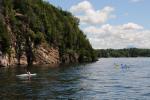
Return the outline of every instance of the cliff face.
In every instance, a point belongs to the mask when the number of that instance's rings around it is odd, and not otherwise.
[[[45,44],[41,44],[43,45],[40,45],[36,48],[34,50],[34,57],[33,64],[39,64],[37,65],[43,64],[43,65],[48,64],[52,65],[51,64],[69,63],[75,63],[79,62],[78,59],[79,59],[79,55],[77,53],[71,54],[70,53],[64,54],[61,58],[59,54],[59,49],[57,48],[51,47],[47,47],[47,44],[45,47]],[[16,55],[17,55],[15,49],[13,48],[11,48],[11,53],[9,54],[2,54],[0,51],[0,66],[14,66],[19,64],[22,65],[28,65],[27,58],[25,52],[21,55],[19,63],[17,58]]]
[[[57,64],[61,63],[60,60],[59,52],[58,48],[49,47],[45,47],[48,45],[44,44],[39,45],[37,48],[34,48],[34,55],[35,53],[34,57],[33,64],[39,64],[37,65],[42,64]],[[10,55],[6,54],[1,55],[0,58],[0,62],[1,66],[11,66],[19,64],[22,65],[26,65],[28,64],[27,59],[25,52],[24,52],[20,58],[20,63],[19,63],[17,58],[16,56],[17,54],[15,53],[15,49],[13,48],[12,47]]]
[[[1,51],[0,57],[0,61],[1,65],[7,65],[26,64],[30,65],[35,64],[49,64],[70,63],[88,61],[94,61],[96,57],[93,49],[91,45],[86,37],[83,32],[79,29],[78,24],[79,26],[79,20],[73,16],[70,12],[64,11],[60,8],[57,8],[50,4],[41,0],[0,0],[0,53]]]
[[[35,48],[35,59],[34,63],[37,64],[59,64],[60,63],[60,59],[59,52],[58,48],[48,47],[44,45],[40,45],[40,46],[37,47],[39,48]]]

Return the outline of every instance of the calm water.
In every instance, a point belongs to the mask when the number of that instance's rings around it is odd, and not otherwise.
[[[37,76],[32,78],[30,81],[26,79],[19,79],[15,75],[24,73],[24,68],[7,68],[0,69],[0,100],[150,100],[150,58],[103,58],[95,63],[78,65],[62,66],[55,68],[37,66],[30,69],[32,73],[37,73]],[[120,67],[120,64],[126,64],[127,67]]]

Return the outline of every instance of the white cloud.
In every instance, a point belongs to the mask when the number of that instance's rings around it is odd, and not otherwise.
[[[74,14],[80,19],[81,23],[82,24],[86,24],[84,23],[89,24],[100,24],[104,23],[110,18],[115,18],[116,16],[111,14],[114,10],[114,8],[109,6],[104,7],[104,8],[99,10],[95,10],[91,3],[88,1],[83,1],[79,3],[80,4],[75,5],[70,8],[70,11]]]
[[[103,26],[99,27],[90,26],[83,29],[84,31],[87,35],[94,48],[125,48],[131,46],[131,45],[140,48],[150,48],[150,30],[146,30],[140,25],[133,23],[129,23],[121,25],[113,26],[109,24],[101,25]]]
[[[86,1],[82,1],[84,2],[81,2],[78,4],[71,7],[70,10],[72,13],[79,13],[77,12],[81,11],[79,12],[84,11],[91,9],[92,9],[92,4],[91,6],[90,2]]]
[[[146,48],[150,48],[150,30],[147,30],[142,26],[132,22],[129,22],[125,24],[119,25],[115,25],[105,24],[109,19],[114,18],[112,19],[116,18],[116,15],[112,13],[115,9],[113,7],[109,6],[105,6],[104,8],[100,9],[95,9],[93,5],[88,1],[86,0],[85,2],[85,0],[75,5],[70,8],[70,10],[74,15],[80,19],[80,23],[82,27],[81,27],[89,39],[94,49],[95,48],[105,48],[103,49],[110,48],[124,48],[129,47]],[[139,2],[143,0],[141,0],[129,0],[132,2]],[[125,12],[124,16],[128,16],[130,14],[126,13]]]
[[[126,30],[134,30],[143,29],[143,27],[137,24],[133,23],[130,23],[122,25],[122,28]]]

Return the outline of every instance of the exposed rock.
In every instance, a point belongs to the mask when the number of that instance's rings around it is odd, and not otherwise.
[[[60,62],[59,53],[58,48],[48,47],[49,46],[45,44],[43,45],[38,46],[35,50],[35,59],[34,63],[37,64],[59,64]]]
[[[6,55],[2,55],[1,51],[0,53],[0,66],[4,67],[8,66],[8,57]]]
[[[39,45],[36,49],[35,47],[34,54],[34,59],[33,64],[59,64],[60,62],[59,53],[58,48],[48,47],[49,46],[45,44],[41,44],[43,45]],[[17,65],[18,63],[15,52],[14,48],[13,47],[9,56],[8,54],[2,55],[2,54],[1,52],[0,61],[0,66],[8,66]],[[20,64],[23,65],[27,65],[27,59],[25,55],[25,53],[23,53],[22,57],[21,55]]]
[[[78,61],[79,55],[76,53],[67,53],[63,55],[61,59],[62,63],[77,63]]]

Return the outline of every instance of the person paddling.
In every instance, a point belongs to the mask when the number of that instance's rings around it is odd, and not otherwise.
[[[31,74],[28,70],[27,74],[30,76],[31,76]]]
[[[31,77],[31,73],[28,71],[27,72],[29,81]]]

